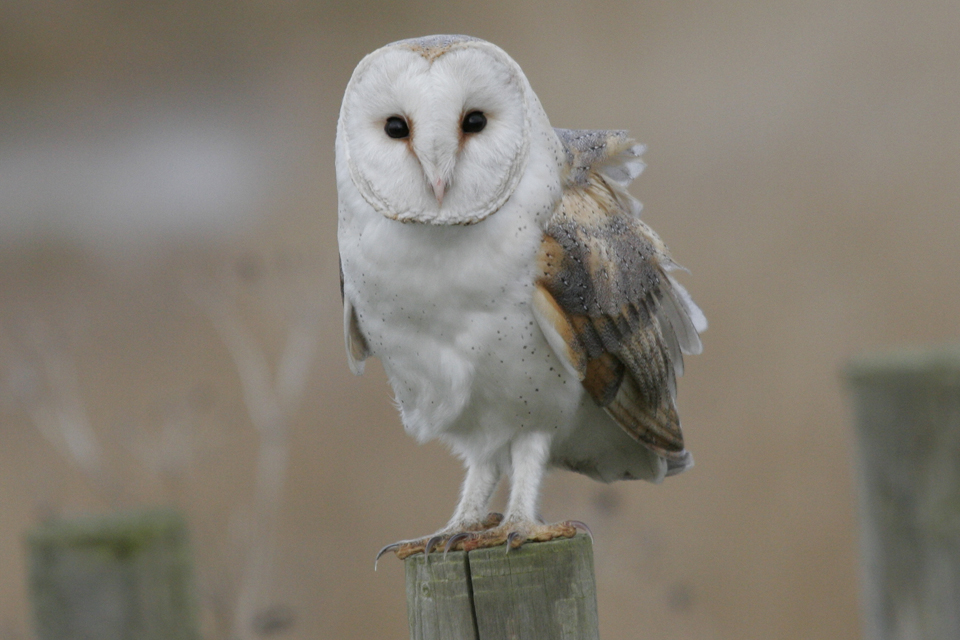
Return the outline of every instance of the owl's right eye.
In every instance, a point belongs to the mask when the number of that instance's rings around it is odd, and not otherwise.
[[[409,128],[406,121],[402,117],[396,116],[392,116],[387,119],[384,129],[387,135],[392,138],[397,139],[407,138],[409,135]]]

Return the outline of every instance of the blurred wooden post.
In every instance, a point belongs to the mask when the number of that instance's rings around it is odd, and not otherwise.
[[[433,553],[426,562],[422,553],[405,560],[408,615],[411,640],[599,640],[597,604],[591,541],[586,535],[579,535],[574,538],[540,543],[528,543],[506,555],[504,547],[449,553],[445,561],[441,553]]]
[[[42,640],[92,639],[103,640],[199,640],[186,527],[181,517],[172,510],[129,512],[56,521],[41,525],[29,534],[27,541],[30,552],[30,594],[35,616],[37,636]]]
[[[860,451],[861,540],[864,575],[865,635],[866,640],[924,640],[960,638],[960,347],[920,352],[909,352],[860,358],[848,368],[848,377],[854,391]]]

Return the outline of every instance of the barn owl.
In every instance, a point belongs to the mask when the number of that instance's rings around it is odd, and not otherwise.
[[[640,204],[626,190],[642,169],[642,148],[622,131],[554,130],[519,65],[496,45],[466,36],[433,36],[392,43],[363,58],[346,87],[337,129],[336,167],[339,207],[338,234],[346,348],[349,367],[359,376],[368,357],[378,356],[389,379],[405,430],[420,442],[438,438],[463,460],[466,470],[458,504],[448,524],[433,534],[385,546],[401,557],[420,552],[505,545],[507,551],[524,543],[573,536],[582,522],[544,523],[537,512],[541,482],[548,468],[569,469],[602,482],[642,478],[656,483],[691,466],[675,406],[676,376],[682,375],[683,354],[699,354],[706,318],[671,273],[679,268],[658,235],[640,219]],[[502,475],[510,478],[510,491],[504,515],[488,513],[488,502]]]

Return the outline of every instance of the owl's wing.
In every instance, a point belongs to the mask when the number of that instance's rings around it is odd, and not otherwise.
[[[643,148],[628,138],[625,132],[556,130],[567,150],[567,170],[561,203],[548,224],[538,259],[539,275],[533,299],[534,313],[549,343],[566,367],[577,374],[588,393],[627,433],[667,460],[669,473],[681,471],[689,462],[675,405],[676,376],[682,374],[682,353],[695,354],[702,350],[699,333],[706,329],[706,318],[681,285],[668,274],[677,268],[657,234],[639,219],[640,205],[625,189],[644,167],[640,158]]]
[[[358,376],[363,374],[365,360],[369,355],[369,349],[365,339],[360,330],[356,312],[349,298],[344,295],[344,278],[341,260],[340,269],[340,289],[344,310],[344,335],[348,364],[353,374]]]

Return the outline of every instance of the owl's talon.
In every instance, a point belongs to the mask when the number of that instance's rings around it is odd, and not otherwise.
[[[402,543],[397,541],[396,543],[392,543],[385,546],[378,552],[375,558],[375,570],[376,572],[379,559],[386,553],[394,549],[394,551],[400,547]]]
[[[434,535],[427,540],[424,546],[423,552],[426,557],[429,554],[433,548],[440,544],[445,536],[441,535]]]
[[[516,531],[507,534],[505,554],[509,553],[511,549],[518,548],[523,545],[526,540],[526,535]]]
[[[472,536],[473,534],[469,532],[462,532],[454,535],[450,537],[444,546],[443,556],[445,560],[450,550],[458,543],[463,540]]]
[[[570,520],[563,523],[573,527],[582,531],[587,534],[592,544],[594,540],[591,530],[587,524],[581,521],[575,520]]]

